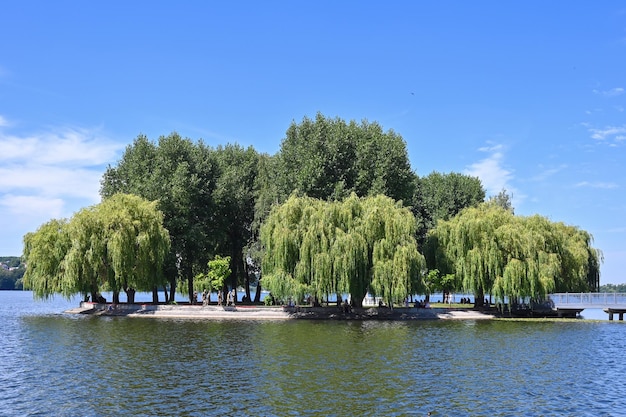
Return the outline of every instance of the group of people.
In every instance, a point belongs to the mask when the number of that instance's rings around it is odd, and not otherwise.
[[[237,294],[235,289],[233,289],[227,293],[226,298],[226,306],[235,306],[237,299]],[[209,305],[210,301],[210,293],[206,288],[202,294],[202,305],[205,306]],[[224,296],[223,291],[218,291],[218,295],[217,304],[219,306],[224,306]],[[197,302],[197,297],[198,293],[194,291],[193,298],[193,303],[196,304]],[[246,301],[243,298],[242,302]]]
[[[233,288],[232,290],[227,293],[226,300],[226,306],[233,306],[234,308],[237,298],[236,290]],[[223,298],[223,292],[219,290],[218,295],[218,306],[222,306],[224,301]]]

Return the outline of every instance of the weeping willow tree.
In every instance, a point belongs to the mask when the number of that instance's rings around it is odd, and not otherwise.
[[[579,228],[549,221],[545,218],[537,215],[529,217],[516,216],[510,211],[492,204],[484,204],[476,208],[468,208],[448,221],[441,221],[429,234],[426,249],[429,266],[444,272],[455,274],[455,288],[474,293],[477,304],[481,305],[486,293],[492,294],[500,301],[507,299],[514,303],[521,299],[544,300],[549,293],[559,291],[582,291],[597,290],[599,283],[599,268],[602,258],[600,251],[591,247],[592,236]]]
[[[108,256],[104,222],[95,206],[88,208],[82,209],[73,216],[68,225],[68,231],[71,241],[71,245],[68,250],[63,261],[65,265],[66,277],[69,282],[75,283],[78,292],[91,295],[94,301],[101,290],[115,290],[115,285],[107,286],[114,276]],[[114,302],[119,298],[115,293]]]
[[[68,279],[65,268],[64,259],[71,244],[70,236],[67,229],[69,222],[65,219],[54,219],[39,227],[37,231],[29,233],[24,236],[24,244],[23,259],[27,266],[23,279],[24,288],[32,290],[36,298],[46,299],[57,292],[68,298],[79,291],[78,284]]]
[[[381,195],[360,199],[353,194],[343,201],[325,202],[313,198],[292,196],[282,205],[274,207],[261,229],[261,241],[265,249],[262,267],[263,285],[279,298],[293,297],[299,300],[306,294],[320,299],[330,294],[349,293],[355,306],[360,306],[367,292],[380,296],[389,304],[400,302],[409,294],[421,293],[426,289],[423,274],[425,267],[424,257],[418,252],[415,238],[416,222],[410,211],[391,199]]]
[[[118,194],[106,199],[96,207],[97,214],[101,220],[104,231],[104,241],[106,245],[106,257],[102,265],[109,266],[101,272],[106,276],[109,287],[114,293],[124,290],[130,303],[134,302],[134,294],[136,290],[153,292],[153,298],[157,297],[157,287],[165,284],[162,267],[170,248],[169,232],[163,227],[163,215],[157,208],[157,202],[150,202],[138,196],[127,194]]]
[[[94,299],[101,290],[113,290],[115,303],[119,301],[119,291],[125,290],[131,303],[135,290],[152,291],[156,298],[156,287],[164,282],[161,270],[169,249],[169,235],[162,225],[163,220],[161,212],[156,209],[156,204],[133,195],[117,194],[94,206],[80,210],[68,221],[53,220],[40,227],[36,232],[27,234],[24,238],[24,257],[27,267],[24,279],[25,288],[32,288],[36,297],[45,298],[58,292],[68,298],[77,293],[90,294]]]

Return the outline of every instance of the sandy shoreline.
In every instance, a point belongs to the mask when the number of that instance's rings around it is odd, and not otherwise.
[[[454,320],[463,319],[476,320],[491,319],[496,316],[469,309],[454,309],[436,308],[432,309],[400,308],[393,309],[381,308],[367,308],[355,309],[349,313],[345,313],[338,307],[273,307],[244,305],[233,307],[186,305],[119,304],[117,305],[82,302],[79,307],[64,312],[74,314],[155,318],[192,319],[214,319],[221,320],[225,319],[246,320],[288,320],[297,319],[320,320]]]

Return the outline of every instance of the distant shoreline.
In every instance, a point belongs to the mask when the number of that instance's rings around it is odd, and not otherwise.
[[[120,304],[81,302],[79,307],[65,311],[66,313],[105,316],[121,316],[130,317],[221,320],[225,319],[246,320],[290,320],[294,319],[317,320],[386,320],[390,321],[407,320],[471,319],[475,320],[494,319],[494,315],[469,309],[434,308],[430,309],[404,307],[391,309],[374,307],[368,308],[355,308],[345,313],[341,307],[274,307],[251,305],[240,305],[228,307],[212,305],[207,306],[197,305],[156,305],[147,303],[137,304]]]

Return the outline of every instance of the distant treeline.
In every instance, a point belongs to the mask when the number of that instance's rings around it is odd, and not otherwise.
[[[622,283],[624,284],[609,284],[601,285],[600,288],[599,292],[604,293],[626,293],[626,283]]]
[[[22,282],[22,278],[25,272],[25,266],[21,261],[21,257],[0,257],[0,290],[23,290]]]

